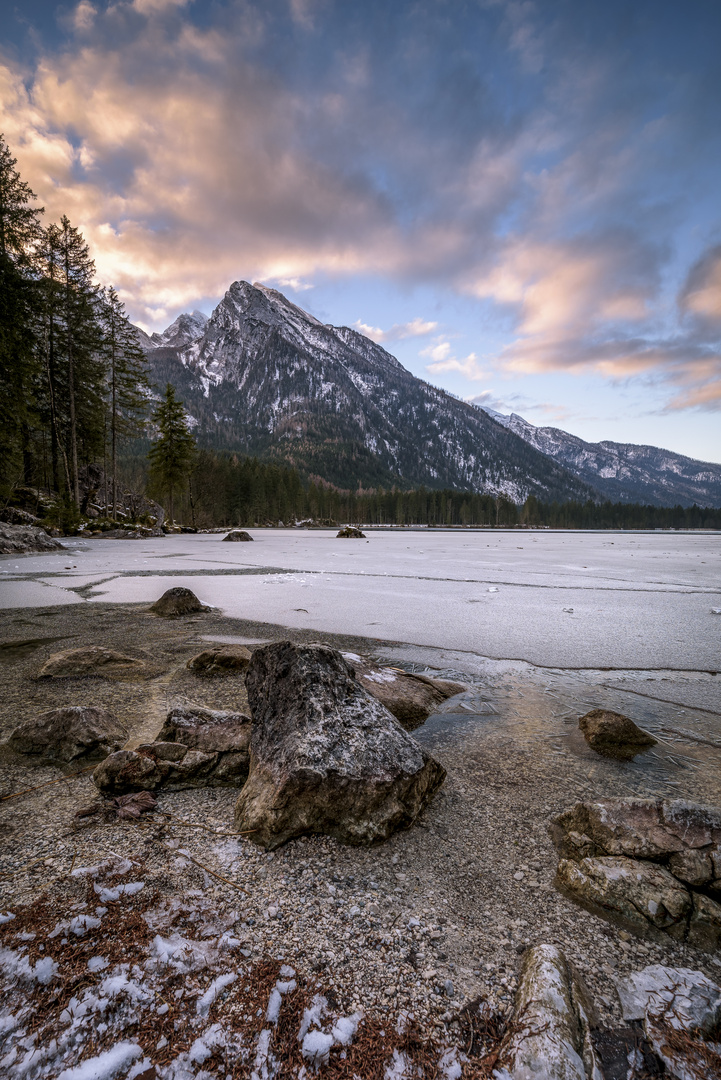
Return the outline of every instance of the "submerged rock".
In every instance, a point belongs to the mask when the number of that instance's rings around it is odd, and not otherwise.
[[[0,522],[0,554],[19,554],[33,552],[58,551],[64,551],[63,545],[53,538],[42,528],[29,525],[12,524]]]
[[[640,728],[629,718],[622,714],[603,709],[594,709],[579,719],[579,726],[588,744],[601,755],[624,761],[632,760],[638,753],[657,744],[657,740],[648,733]]]
[[[11,734],[7,743],[8,747],[19,754],[36,756],[43,761],[54,761],[65,764],[81,759],[103,756],[118,750],[128,738],[126,728],[113,714],[104,709],[91,706],[68,706],[46,711],[17,727]]]
[[[176,617],[212,610],[208,607],[203,605],[191,590],[183,587],[175,587],[166,591],[159,600],[152,605],[149,610],[157,615],[165,617]]]
[[[525,954],[514,1006],[511,1035],[494,1076],[501,1080],[583,1080],[600,1074],[590,1034],[591,1027],[595,1025],[595,1015],[588,993],[579,976],[560,949],[553,945],[543,944],[529,948]]]
[[[408,673],[392,668],[377,666],[353,654],[344,654],[354,671],[356,678],[366,690],[390,711],[407,731],[413,730],[423,724],[442,702],[455,695],[465,691],[467,687],[459,683]]]
[[[337,538],[365,538],[365,534],[360,529],[350,526],[346,526],[337,533]]]
[[[445,777],[445,770],[405,732],[382,704],[368,695],[355,679],[353,670],[338,652],[325,645],[295,645],[287,640],[255,650],[245,679],[253,719],[249,778],[236,804],[235,827],[266,848],[273,849],[296,835],[321,832],[352,844],[368,844],[386,839],[397,829],[410,825],[436,792]]]
[[[253,542],[254,538],[245,530],[233,530],[223,538],[223,542]]]
[[[240,713],[219,711],[190,706],[171,709],[156,741],[112,754],[92,773],[95,784],[104,795],[117,795],[134,791],[163,789],[174,790],[200,786],[242,786],[248,774],[249,760],[250,718]]]
[[[144,668],[143,661],[100,646],[83,646],[78,648],[62,651],[50,656],[39,672],[39,677],[65,678],[112,675]]]
[[[204,650],[190,659],[187,663],[187,668],[197,674],[209,676],[238,674],[247,670],[251,655],[250,651],[243,645],[221,644]]]

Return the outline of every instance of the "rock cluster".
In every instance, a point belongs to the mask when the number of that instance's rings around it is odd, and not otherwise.
[[[166,591],[149,609],[152,613],[164,617],[179,617],[200,612],[205,612],[211,609],[203,605],[191,590],[183,587],[175,587]]]
[[[0,523],[0,554],[19,554],[33,552],[60,551],[64,550],[63,546],[49,535],[44,529],[36,526],[28,525]]]
[[[351,526],[346,526],[337,533],[337,538],[365,538],[365,534],[358,528]]]
[[[8,748],[18,753],[35,757],[43,763],[52,762],[67,764],[80,759],[103,757],[119,749],[127,739],[127,729],[109,710],[91,706],[67,706],[43,712],[14,729],[7,742]]]
[[[144,666],[143,661],[97,645],[91,645],[62,651],[51,655],[39,672],[40,678],[70,678],[113,675],[132,670],[141,670]]]
[[[377,699],[392,713],[405,729],[411,731],[425,723],[428,717],[442,702],[455,695],[465,691],[467,687],[458,683],[405,672],[398,669],[377,666],[355,654],[348,653],[343,655],[354,670],[356,678],[368,693]]]
[[[368,844],[386,839],[394,830],[410,825],[442,784],[446,771],[406,733],[381,703],[368,695],[354,677],[353,669],[336,650],[324,645],[297,645],[285,640],[254,651],[245,681],[253,719],[248,780],[239,797],[235,814],[236,828],[269,850],[293,837],[309,833],[324,833],[351,844]]]
[[[210,676],[239,674],[247,670],[251,655],[248,649],[242,645],[222,644],[204,650],[190,659],[187,663],[187,668],[199,675]]]
[[[553,820],[550,832],[560,856],[556,884],[573,899],[603,917],[612,918],[636,933],[657,939],[666,935],[709,951],[721,949],[721,811],[679,800],[619,799],[578,804]]]
[[[248,774],[249,761],[250,719],[245,714],[212,710],[190,706],[171,709],[156,741],[141,745],[133,750],[122,750],[108,756],[93,773],[93,780],[102,794],[117,795],[135,791],[164,789],[173,790],[199,786],[241,786]]]
[[[606,709],[594,709],[579,719],[579,726],[588,744],[601,755],[624,761],[632,760],[637,754],[657,744],[657,740],[647,732],[638,727],[631,719],[621,714]]]
[[[223,538],[223,542],[252,542],[254,539],[246,530],[233,530]]]

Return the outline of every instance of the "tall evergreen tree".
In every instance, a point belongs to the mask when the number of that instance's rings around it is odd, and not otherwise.
[[[196,451],[196,441],[189,428],[183,402],[176,400],[174,387],[169,382],[166,386],[165,396],[153,415],[153,421],[157,424],[160,436],[149,452],[151,480],[169,496],[169,517],[171,525],[174,524],[174,494],[182,482],[190,475]]]
[[[22,457],[24,478],[29,480],[29,431],[33,402],[32,386],[37,352],[35,332],[33,254],[41,232],[39,217],[43,210],[33,205],[36,197],[15,168],[17,161],[12,156],[4,137],[0,134],[0,487],[8,494],[19,468]]]
[[[104,293],[101,305],[101,316],[108,385],[108,405],[111,451],[112,493],[113,518],[117,512],[117,452],[119,439],[124,436],[139,435],[142,430],[150,392],[150,386],[147,374],[145,357],[139,345],[136,330],[126,317],[124,306],[112,285]]]

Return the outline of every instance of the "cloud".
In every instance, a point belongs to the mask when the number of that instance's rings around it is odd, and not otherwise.
[[[187,6],[190,0],[132,0],[132,7],[141,14],[148,15],[153,15]]]
[[[537,402],[525,395],[516,393],[505,395],[498,395],[494,390],[485,390],[465,399],[476,407],[485,408],[506,415],[513,413],[525,415],[529,413],[540,412],[545,416],[558,422],[565,422],[572,418],[578,418],[576,412],[556,402]]]
[[[296,292],[303,292],[314,288],[313,283],[305,281],[296,277],[282,277],[273,279],[274,283],[281,288],[289,288]]]
[[[475,353],[472,352],[464,358],[460,359],[451,353],[451,343],[443,337],[436,339],[435,343],[422,350],[419,355],[429,358],[432,362],[427,365],[427,370],[434,374],[453,372],[459,373],[468,379],[474,381],[488,378],[488,370],[482,367]]]
[[[716,245],[704,253],[691,268],[679,298],[680,309],[685,313],[695,317],[703,323],[721,330],[721,245]]]
[[[426,321],[418,317],[409,322],[400,324],[395,324],[385,331],[357,320],[353,325],[363,335],[380,344],[410,338],[426,336],[434,331],[438,326],[438,322]]]

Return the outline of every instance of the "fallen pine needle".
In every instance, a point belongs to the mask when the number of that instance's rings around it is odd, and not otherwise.
[[[183,856],[190,860],[190,861],[214,877],[249,895],[250,895],[249,891],[239,884],[228,879],[207,867],[188,853]]]
[[[93,770],[97,767],[97,763],[77,771],[63,776],[54,780],[48,781],[36,786],[24,790],[0,797],[0,801],[6,801],[32,792],[53,784],[72,779],[88,771]]]

